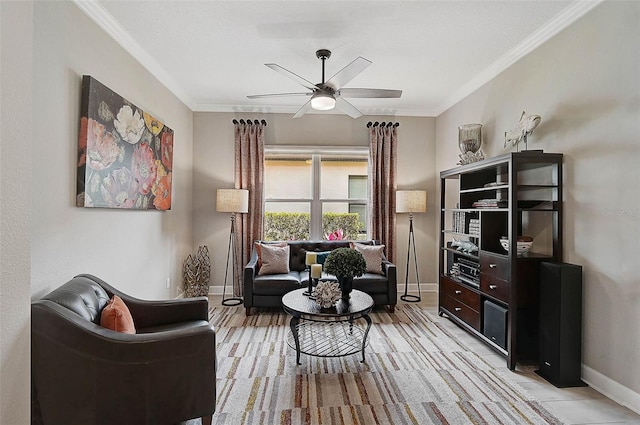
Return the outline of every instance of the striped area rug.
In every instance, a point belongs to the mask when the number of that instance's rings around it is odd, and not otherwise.
[[[438,322],[437,318],[416,305],[400,304],[393,315],[380,308],[373,311],[365,364],[359,354],[338,358],[318,358],[301,354],[301,365],[296,365],[295,352],[287,343],[289,316],[277,309],[262,309],[245,318],[244,308],[215,306],[210,313],[217,332],[217,408],[212,422],[216,424],[349,424],[360,425],[383,424],[557,424],[562,423],[517,385],[506,377],[506,372],[488,364]]]

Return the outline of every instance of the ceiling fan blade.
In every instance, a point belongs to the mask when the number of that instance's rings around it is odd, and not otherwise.
[[[298,118],[302,116],[311,109],[311,102],[310,100],[304,104],[295,114],[293,117],[294,118]]]
[[[276,64],[272,63],[269,63],[264,65],[268,66],[267,67],[292,79],[304,87],[308,88],[309,90],[313,90],[317,87],[314,84],[302,77]]]
[[[368,67],[372,62],[362,57],[358,57],[342,69],[329,79],[326,83],[331,86],[336,90],[344,86]]]
[[[347,101],[341,97],[336,97],[336,108],[353,118],[360,118],[363,114],[357,108]]]
[[[307,92],[309,93],[284,93],[268,94],[256,95],[252,95],[246,96],[250,99],[266,98],[271,97],[275,97],[296,96],[310,96],[314,93],[311,92]]]
[[[403,90],[381,89],[359,88],[344,88],[337,91],[336,95],[349,98],[400,98]]]

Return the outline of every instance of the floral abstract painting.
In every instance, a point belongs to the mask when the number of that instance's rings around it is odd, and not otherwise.
[[[160,121],[114,92],[90,76],[83,76],[82,84],[81,115],[78,147],[77,206],[84,207],[169,210],[171,208],[173,147],[174,131]]]

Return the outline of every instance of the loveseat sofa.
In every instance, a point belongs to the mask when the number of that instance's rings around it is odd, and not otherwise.
[[[255,242],[249,263],[244,268],[244,306],[246,310],[246,315],[250,316],[252,307],[280,307],[282,296],[293,290],[308,287],[309,275],[305,262],[307,251],[325,254],[336,248],[352,246],[350,241],[340,240],[342,241],[313,241]],[[396,266],[385,258],[383,254],[381,269],[381,274],[368,272],[353,280],[353,288],[367,293],[373,298],[375,305],[386,305],[389,311],[393,312],[397,303],[397,283]],[[289,273],[260,274],[259,244],[284,244],[289,246]],[[337,280],[334,276],[327,274],[323,272],[321,280]],[[367,245],[378,245],[377,241],[357,241],[357,243]]]
[[[31,320],[32,424],[57,425],[83,424],[154,425],[171,425],[201,416],[203,424],[210,424],[216,401],[216,385],[215,332],[208,320],[208,301],[206,297],[173,300],[145,301],[124,294],[93,275],[79,275],[47,295],[31,303]],[[134,330],[111,330],[102,319],[110,315],[106,306],[112,304],[116,294],[125,304],[135,326]]]

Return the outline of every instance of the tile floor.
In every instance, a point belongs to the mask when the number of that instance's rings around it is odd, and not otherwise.
[[[518,383],[534,397],[542,403],[544,407],[554,414],[567,425],[587,424],[591,425],[602,424],[640,424],[640,416],[631,410],[616,403],[590,387],[557,388],[536,374],[533,366],[517,367],[515,371],[508,371],[506,359],[446,318],[437,316],[437,294],[422,295],[421,305],[441,320],[449,330],[474,349],[477,353],[481,353],[492,364],[505,370],[512,375],[513,381]]]
[[[533,367],[526,366],[522,367],[518,366],[515,371],[508,371],[505,359],[494,351],[446,318],[437,316],[437,293],[423,293],[420,305],[424,307],[440,320],[453,333],[483,356],[492,364],[505,369],[511,374],[513,381],[518,383],[543,404],[543,406],[568,425],[635,424],[640,425],[640,416],[631,410],[614,402],[590,387],[557,388],[536,374]],[[221,296],[210,296],[211,303],[219,306]],[[399,304],[405,301],[398,300]]]

